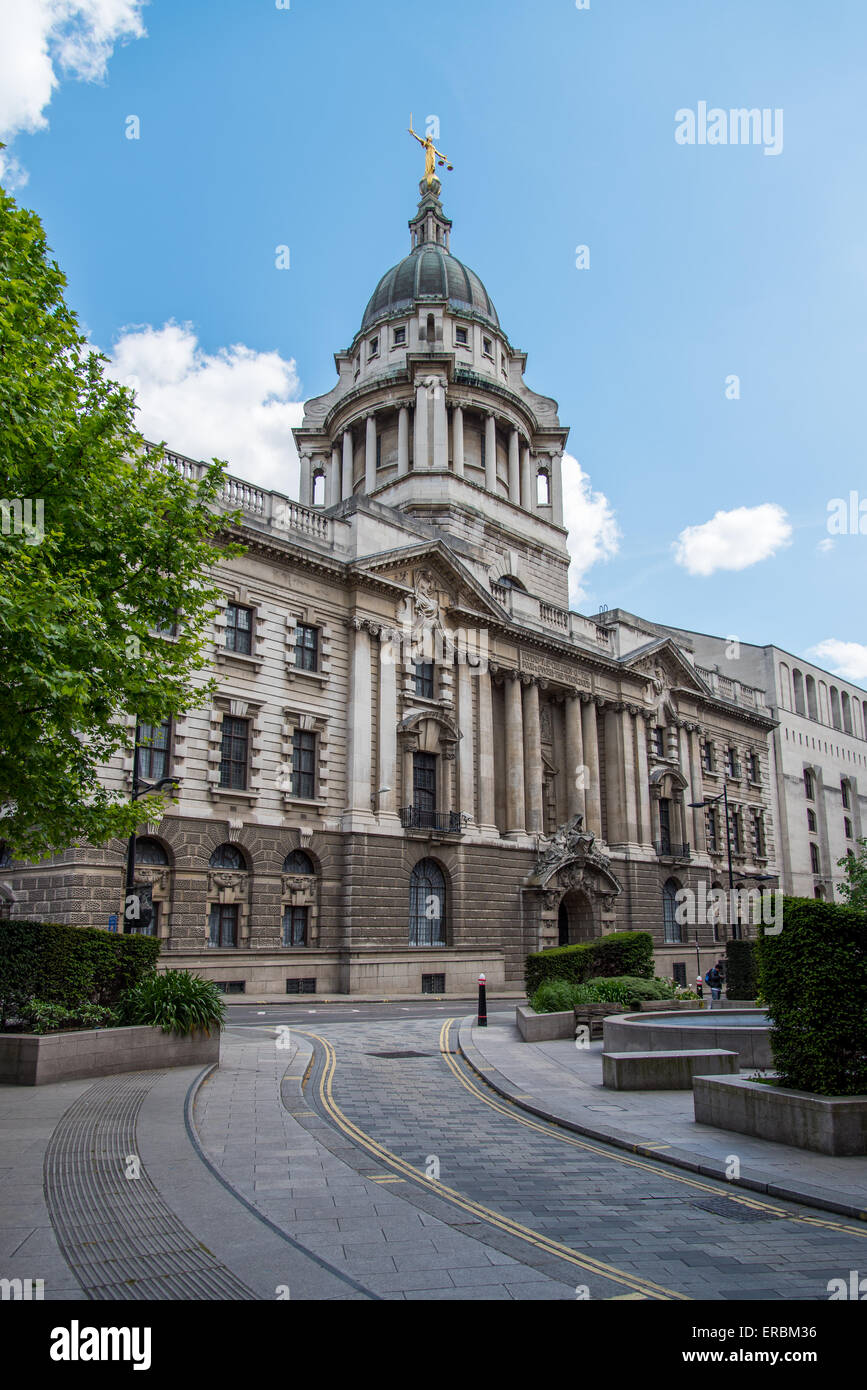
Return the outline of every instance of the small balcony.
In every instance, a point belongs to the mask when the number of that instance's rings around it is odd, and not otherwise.
[[[465,818],[460,812],[453,811],[443,812],[410,806],[399,809],[400,824],[407,830],[429,831],[444,834],[461,835]]]
[[[654,842],[654,849],[657,856],[662,859],[668,859],[684,861],[690,861],[690,843],[683,844],[672,842],[667,837]]]

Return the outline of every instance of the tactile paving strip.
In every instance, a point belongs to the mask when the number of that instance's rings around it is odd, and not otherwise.
[[[44,1163],[44,1188],[49,1215],[63,1253],[89,1298],[96,1300],[255,1300],[257,1296],[234,1276],[206,1247],[196,1240],[165,1202],[142,1166],[137,1177],[127,1176],[137,1155],[136,1123],[143,1100],[163,1072],[142,1072],[104,1078],[94,1084],[65,1113],[47,1146]]]

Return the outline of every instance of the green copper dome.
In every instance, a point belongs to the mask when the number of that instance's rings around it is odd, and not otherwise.
[[[480,278],[442,246],[425,241],[382,277],[367,305],[362,322],[362,332],[368,328],[379,318],[411,308],[415,302],[427,299],[444,300],[458,313],[471,313],[496,330],[500,326],[495,308]]]

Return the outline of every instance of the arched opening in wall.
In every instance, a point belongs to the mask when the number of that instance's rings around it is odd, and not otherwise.
[[[843,692],[841,697],[842,715],[842,726],[844,731],[849,734],[853,732],[851,711],[850,698],[847,692]]]
[[[226,842],[217,847],[212,853],[209,860],[209,867],[217,869],[245,871],[247,868],[247,863],[243,852],[238,845]]]
[[[416,864],[412,870],[410,881],[410,905],[409,946],[437,947],[446,945],[446,880],[442,869],[438,863],[431,859],[423,859]]]
[[[305,947],[311,944],[313,937],[312,929],[316,898],[316,870],[312,859],[304,851],[296,849],[287,854],[282,867],[283,878],[282,885],[282,946],[287,947]]]
[[[794,696],[794,706],[795,712],[801,715],[805,715],[806,709],[804,693],[803,677],[800,669],[794,669],[793,674]]]
[[[783,709],[792,710],[790,671],[786,663],[780,663],[779,669],[780,685],[780,698]]]
[[[592,909],[588,895],[580,890],[571,890],[561,899],[558,910],[558,945],[571,945],[583,943],[594,939],[597,934],[594,925]]]
[[[841,730],[842,726],[839,693],[836,687],[830,686],[831,721],[834,728]]]
[[[322,471],[318,471],[313,475],[312,488],[311,505],[314,506],[325,506],[325,476]]]
[[[522,592],[528,592],[524,584],[518,579],[510,574],[506,574],[496,579],[495,582],[499,587],[518,590]]]
[[[816,687],[816,683],[814,677],[808,674],[806,677],[806,689],[807,709],[809,717],[813,719],[818,719],[818,711]]]
[[[165,866],[169,865],[169,858],[166,849],[159,841],[151,837],[139,837],[136,842],[136,864],[150,867]]]
[[[550,505],[550,476],[547,469],[541,468],[537,471],[536,488],[536,502],[538,507],[546,507]]]
[[[430,343],[435,342],[436,332],[436,324],[435,317],[432,313],[428,313],[426,321],[426,340]]]

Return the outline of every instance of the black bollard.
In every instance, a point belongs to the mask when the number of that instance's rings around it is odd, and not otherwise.
[[[482,1027],[487,1027],[486,988],[486,976],[482,973],[478,978],[479,993],[478,996],[478,1007],[477,1026]]]

